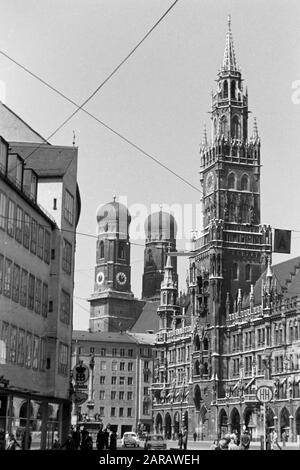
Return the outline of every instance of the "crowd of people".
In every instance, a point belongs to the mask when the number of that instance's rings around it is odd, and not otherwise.
[[[71,430],[65,442],[60,445],[57,439],[55,441],[52,448],[54,450],[62,449],[67,450],[79,450],[88,451],[93,450],[94,446],[93,439],[91,435],[88,430],[84,426],[81,432],[79,425],[75,429],[71,428]],[[103,425],[101,424],[98,431],[95,444],[97,450],[115,450],[117,447],[117,436],[116,432],[109,427],[103,428]]]
[[[220,439],[214,441],[209,450],[249,450],[251,441],[250,435],[247,429],[244,427],[241,436],[236,431],[230,434],[226,434]],[[278,439],[278,435],[275,429],[272,431],[267,433],[265,441],[265,450],[282,450],[282,448],[279,444]],[[285,431],[282,435],[282,442],[284,447],[287,440],[287,434]]]

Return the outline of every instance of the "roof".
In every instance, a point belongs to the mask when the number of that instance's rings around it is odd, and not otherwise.
[[[229,15],[228,20],[228,31],[227,31],[225,47],[223,59],[223,70],[226,71],[238,71],[238,68],[236,60],[233,41],[231,29],[231,18]]]
[[[130,332],[135,333],[144,333],[148,331],[153,331],[155,334],[159,328],[159,318],[157,314],[157,309],[161,301],[156,301],[140,301],[142,305],[142,310],[135,324],[131,327]]]
[[[272,269],[273,277],[276,281],[277,292],[282,294],[284,298],[288,298],[292,297],[296,295],[300,295],[300,256],[296,257],[272,266],[271,269]],[[261,301],[262,282],[266,281],[267,268],[257,281],[254,286],[254,299],[255,305],[259,305]],[[249,306],[249,297],[248,295],[243,304],[243,308]]]
[[[114,342],[119,343],[144,344],[154,344],[155,334],[149,334],[143,333],[143,334],[128,332],[91,332],[83,330],[73,330],[72,337],[73,341],[86,341],[106,343],[110,343]]]
[[[69,146],[58,146],[43,144],[39,146],[23,143],[12,142],[11,145],[12,152],[16,152],[24,159],[26,159],[26,166],[35,170],[39,177],[45,177],[64,176],[72,161],[77,156],[78,148]]]
[[[9,108],[5,104],[0,101],[0,135],[4,137],[4,139],[10,142],[12,141],[38,143],[43,143],[47,144],[47,141],[39,134],[35,131],[24,121],[18,116]]]

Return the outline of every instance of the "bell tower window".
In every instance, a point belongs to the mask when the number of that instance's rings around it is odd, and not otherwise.
[[[100,258],[104,258],[104,243],[102,240],[100,243]]]
[[[244,191],[249,191],[249,179],[248,175],[244,174],[242,177],[241,182],[241,190]]]
[[[124,247],[123,245],[119,245],[118,252],[118,258],[121,259],[125,259],[125,252]]]
[[[232,120],[232,138],[236,139],[240,139],[241,138],[241,134],[240,121],[238,117],[239,116],[234,116]]]
[[[228,177],[228,189],[235,189],[236,185],[236,179],[234,173],[230,173]]]
[[[231,99],[235,100],[236,98],[236,84],[234,80],[231,83]]]
[[[224,81],[223,90],[223,97],[224,99],[228,98],[228,84],[226,80]]]

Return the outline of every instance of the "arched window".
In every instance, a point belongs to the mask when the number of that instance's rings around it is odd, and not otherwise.
[[[237,263],[233,263],[232,270],[232,278],[234,279],[238,279],[238,265]]]
[[[231,82],[231,99],[234,99],[235,101],[236,97],[236,84],[234,80],[232,81]]]
[[[250,264],[247,264],[245,268],[245,278],[248,282],[249,281],[251,280],[251,268]]]
[[[208,344],[208,339],[206,336],[203,341],[203,350],[207,351],[208,350],[209,342]]]
[[[240,121],[238,117],[239,116],[234,116],[232,120],[232,128],[231,137],[234,139],[240,139],[241,137],[241,132]]]
[[[123,245],[119,245],[118,250],[118,258],[123,259],[125,259],[125,252],[124,247]]]
[[[228,124],[227,120],[225,116],[222,116],[220,120],[220,130],[222,136],[227,137],[228,133]]]
[[[295,321],[294,332],[294,339],[297,340],[299,339],[298,332],[298,323],[299,322]]]
[[[249,223],[249,208],[247,204],[245,203],[243,204],[242,205],[241,212],[242,222],[245,223]]]
[[[227,80],[224,81],[223,90],[223,98],[228,98],[228,85]]]
[[[100,258],[104,258],[104,243],[102,240],[100,243]]]
[[[249,191],[249,178],[247,174],[244,174],[241,179],[241,190],[244,191]]]
[[[236,179],[234,173],[230,173],[228,176],[228,189],[235,189],[236,185]]]

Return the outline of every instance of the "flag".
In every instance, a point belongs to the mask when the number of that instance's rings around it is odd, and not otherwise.
[[[273,252],[282,253],[290,253],[291,247],[291,230],[286,230],[274,229],[274,241]]]

